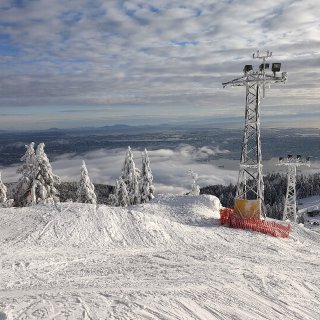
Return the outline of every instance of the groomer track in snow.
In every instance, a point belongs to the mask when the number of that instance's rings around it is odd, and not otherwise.
[[[210,196],[177,196],[165,195],[154,199],[151,203],[123,208],[70,203],[59,204],[60,212],[49,206],[39,206],[17,209],[13,208],[1,209],[0,214],[1,231],[0,236],[0,319],[206,319],[320,319],[320,273],[319,269],[320,251],[320,234],[298,225],[293,225],[288,239],[281,239],[246,230],[226,228],[220,225],[219,216],[220,203],[217,198]]]

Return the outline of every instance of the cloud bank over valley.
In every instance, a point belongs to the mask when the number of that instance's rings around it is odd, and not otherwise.
[[[154,182],[156,189],[156,193],[166,193],[183,194],[190,191],[192,180],[188,174],[188,170],[192,170],[199,175],[198,184],[202,187],[214,184],[224,184],[235,183],[238,173],[234,170],[226,170],[218,167],[206,161],[210,155],[219,154],[226,154],[229,150],[224,150],[217,147],[208,147],[206,146],[199,148],[184,144],[175,149],[161,149],[148,151],[154,178]],[[86,161],[87,166],[92,182],[113,185],[121,173],[123,162],[125,157],[126,149],[100,149],[80,155],[68,153],[57,157],[51,162],[54,172],[61,177],[62,181],[78,181],[80,177],[80,167],[83,159]],[[12,182],[17,181],[18,175],[16,173],[17,165],[2,169],[3,180]],[[138,168],[141,168],[141,152],[133,150],[135,163]]]

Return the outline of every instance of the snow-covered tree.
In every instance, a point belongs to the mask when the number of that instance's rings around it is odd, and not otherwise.
[[[122,178],[120,178],[118,183],[119,187],[117,191],[116,198],[117,196],[118,205],[121,206],[125,207],[129,205],[130,203],[129,194],[128,194],[126,185]]]
[[[142,172],[136,168],[133,158],[133,154],[130,147],[128,147],[121,174],[119,180],[117,180],[114,194],[110,196],[110,201],[112,205],[117,205],[124,206],[137,204],[141,202],[146,202],[153,198],[154,188],[152,184],[153,176],[150,167],[150,163],[146,149],[143,154],[142,167]]]
[[[90,180],[86,166],[85,161],[83,161],[81,168],[81,175],[80,180],[78,184],[77,195],[77,201],[83,203],[90,203],[95,204],[97,203],[97,199],[94,186]]]
[[[31,204],[46,203],[52,204],[59,201],[59,193],[55,186],[60,183],[60,179],[57,175],[53,174],[52,168],[48,158],[44,150],[45,145],[44,143],[40,143],[37,148],[36,153],[36,174],[32,182],[31,189]]]
[[[13,203],[13,199],[7,199],[7,188],[2,181],[1,176],[1,171],[0,173],[0,207],[11,207]]]
[[[7,200],[7,188],[3,183],[1,177],[1,171],[0,174],[0,203],[1,205],[5,203]]]
[[[190,194],[196,196],[200,194],[200,188],[197,184],[198,176],[198,174],[191,170],[189,170],[188,173],[192,178],[193,179],[191,187],[191,191]]]
[[[133,205],[136,204],[140,203],[141,198],[140,195],[139,188],[139,184],[140,172],[135,168],[134,167],[130,174],[130,183],[127,189],[128,189],[129,202]]]
[[[152,172],[150,166],[150,161],[148,155],[147,150],[145,149],[142,155],[142,167],[140,181],[139,187],[140,195],[140,202],[143,203],[153,199],[154,197],[154,191],[155,189],[152,183],[153,181],[153,177]]]
[[[133,160],[133,154],[129,145],[128,148],[123,165],[121,175],[122,180],[127,184],[127,183],[129,180],[130,171],[132,166]]]
[[[38,169],[38,164],[34,148],[34,142],[29,143],[31,144],[25,146],[27,150],[20,160],[23,161],[22,167],[18,168],[17,173],[23,175],[19,179],[15,187],[14,194],[14,200],[16,206],[26,206],[32,204],[31,193],[31,189],[33,181],[37,175]]]
[[[126,189],[128,193],[129,199],[129,204],[135,204],[139,203],[140,199],[139,190],[139,185],[140,173],[139,169],[136,168],[133,158],[133,154],[129,145],[126,155],[122,170],[121,178],[125,184],[126,185]]]
[[[116,181],[116,185],[114,193],[110,197],[110,204],[114,206],[121,206],[125,207],[129,205],[130,205],[130,201],[129,196],[127,191],[127,187],[122,178],[121,177],[117,180]]]
[[[115,206],[119,206],[118,195],[120,191],[120,187],[119,180],[116,180],[116,185],[114,191],[114,193],[109,196],[109,201],[110,205]]]

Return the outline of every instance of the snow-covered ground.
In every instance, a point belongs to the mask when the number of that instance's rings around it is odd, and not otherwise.
[[[219,226],[219,202],[212,196],[182,196],[160,195],[150,203],[126,208],[119,208],[67,203],[59,205],[61,212],[49,206],[40,206],[18,209],[0,209],[0,319],[164,319],[255,319],[320,319],[320,234],[295,224],[289,239],[281,239],[262,234]]]

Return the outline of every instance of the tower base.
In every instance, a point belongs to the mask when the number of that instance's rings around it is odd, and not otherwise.
[[[261,216],[261,200],[259,199],[255,200],[251,200],[243,199],[236,198],[234,201],[234,210],[235,214],[236,214],[242,218],[260,218]]]

